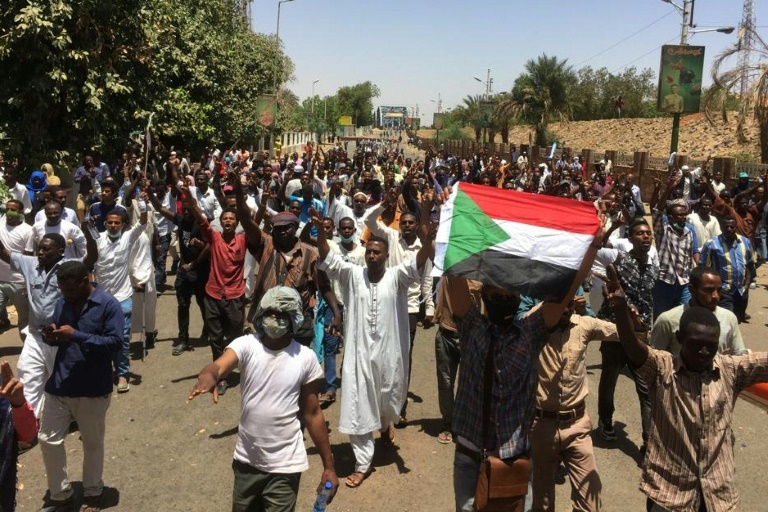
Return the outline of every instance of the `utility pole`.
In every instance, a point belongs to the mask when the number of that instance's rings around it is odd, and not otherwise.
[[[680,45],[687,45],[689,33],[689,29],[692,23],[692,14],[693,0],[684,0],[682,9],[681,34]],[[677,152],[679,139],[679,133],[681,113],[673,113],[673,119],[672,134],[671,138],[670,153]]]

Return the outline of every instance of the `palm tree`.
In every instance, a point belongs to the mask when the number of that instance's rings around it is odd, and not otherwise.
[[[534,125],[536,145],[545,146],[550,142],[546,140],[547,126],[554,119],[562,120],[570,118],[571,110],[571,90],[577,79],[572,67],[567,64],[567,59],[562,60],[542,54],[535,60],[529,60],[525,66],[525,72],[516,79],[512,91],[517,116],[521,119]]]
[[[479,142],[481,140],[482,132],[481,105],[483,98],[479,95],[465,97],[463,101],[464,105],[460,105],[454,110],[458,119],[466,126],[468,125],[472,127],[475,133],[475,140]]]
[[[713,85],[702,98],[707,117],[712,121],[712,114],[718,110],[724,121],[727,120],[728,105],[734,94],[738,95],[740,106],[737,125],[737,137],[740,143],[748,142],[744,130],[747,117],[751,110],[759,128],[759,138],[761,154],[761,163],[768,163],[768,68],[765,64],[768,59],[768,44],[753,30],[745,27],[740,30],[738,42],[720,54],[713,63],[712,70]],[[724,71],[720,70],[729,58],[742,51],[742,42],[747,35],[749,31],[753,41],[751,63],[745,68],[739,67]],[[745,80],[747,87],[742,91],[742,84]]]
[[[495,95],[494,102],[493,127],[500,133],[503,143],[508,144],[510,131],[515,118],[515,103],[510,93],[504,92]]]

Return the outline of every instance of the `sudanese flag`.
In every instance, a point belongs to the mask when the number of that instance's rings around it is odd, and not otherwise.
[[[601,224],[593,203],[463,183],[455,185],[449,200],[442,206],[440,224],[436,240],[435,275],[447,274],[475,280],[543,300],[561,301],[570,288],[586,253]]]

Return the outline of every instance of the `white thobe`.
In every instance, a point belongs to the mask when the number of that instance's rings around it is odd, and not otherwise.
[[[344,363],[342,371],[341,405],[339,431],[347,434],[360,435],[369,433],[387,426],[398,418],[407,393],[407,381],[410,347],[408,313],[408,288],[413,283],[419,282],[421,276],[415,259],[387,269],[379,283],[371,283],[368,279],[368,269],[342,260],[341,256],[332,252],[317,266],[332,279],[338,279],[341,285],[345,307],[344,344]]]

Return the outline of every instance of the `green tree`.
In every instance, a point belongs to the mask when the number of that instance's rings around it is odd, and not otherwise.
[[[571,118],[571,90],[576,81],[576,76],[571,66],[567,65],[567,60],[560,60],[553,56],[549,57],[545,54],[526,62],[525,71],[515,80],[512,92],[512,96],[516,104],[515,110],[519,118],[534,126],[536,144],[543,146],[548,144],[546,133],[548,124],[554,120],[565,120]]]
[[[576,75],[577,79],[571,91],[572,119],[577,120],[590,120],[616,117],[615,102],[620,95],[624,102],[622,117],[630,118],[655,116],[656,87],[654,71],[647,68],[640,71],[633,67],[628,68],[618,74],[611,73],[607,68],[594,69],[588,66],[578,70]]]
[[[484,96],[478,95],[466,96],[463,100],[463,104],[455,108],[454,111],[457,118],[465,126],[470,126],[474,131],[475,135],[475,139],[478,143],[481,139],[483,126],[481,110],[481,104]]]
[[[275,38],[251,33],[244,19],[229,4],[220,0],[135,0],[131,2],[105,2],[97,0],[5,0],[0,7],[0,82],[0,129],[10,140],[9,151],[39,166],[40,160],[54,154],[73,154],[95,149],[108,156],[119,154],[129,142],[129,133],[143,129],[150,114],[154,112],[154,132],[160,141],[196,151],[212,143],[248,142],[260,134],[253,99],[291,78],[294,67],[279,47]]]
[[[378,87],[370,81],[367,81],[362,83],[351,86],[347,86],[339,88],[336,95],[337,99],[337,106],[339,114],[343,116],[352,116],[354,122],[357,127],[368,126],[372,125],[374,121],[373,114],[373,99],[379,96],[380,92]]]

